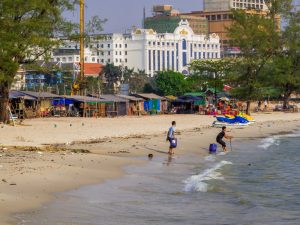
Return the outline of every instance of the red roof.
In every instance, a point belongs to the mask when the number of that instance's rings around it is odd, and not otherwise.
[[[102,64],[96,63],[85,63],[84,66],[84,74],[85,76],[89,76],[98,77],[102,71],[104,67]],[[79,63],[78,64],[79,66]]]

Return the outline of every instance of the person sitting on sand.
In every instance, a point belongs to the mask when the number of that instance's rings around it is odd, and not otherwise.
[[[169,141],[170,143],[169,152],[167,153],[172,154],[174,154],[173,150],[174,148],[172,143],[175,139],[176,142],[175,133],[176,122],[174,121],[172,121],[172,125],[169,129],[166,141]]]
[[[224,152],[228,151],[227,150],[226,143],[222,140],[225,136],[226,139],[230,139],[230,141],[233,137],[232,136],[228,136],[226,133],[226,126],[224,126],[223,125],[222,130],[217,136],[216,139],[217,143],[219,143],[222,147]]]

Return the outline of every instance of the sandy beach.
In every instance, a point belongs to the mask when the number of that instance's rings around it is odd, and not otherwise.
[[[191,115],[168,115],[164,116],[130,117],[89,119],[77,118],[51,118],[27,120],[21,125],[13,126],[1,125],[0,132],[1,138],[0,143],[1,147],[0,154],[0,224],[16,224],[13,214],[33,210],[55,197],[53,193],[74,189],[83,185],[100,183],[106,180],[120,177],[123,173],[122,168],[126,165],[143,163],[147,162],[147,156],[150,152],[156,156],[166,156],[168,145],[165,141],[166,132],[172,120],[176,120],[179,144],[176,154],[185,154],[192,153],[201,156],[207,155],[208,144],[215,142],[215,137],[219,129],[210,127],[215,118],[209,116]],[[290,132],[299,128],[300,122],[300,113],[271,113],[253,115],[258,123],[242,129],[231,129],[231,134],[237,138],[232,143],[238,142],[240,138],[255,138],[283,132]]]

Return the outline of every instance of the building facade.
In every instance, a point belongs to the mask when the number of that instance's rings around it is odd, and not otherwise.
[[[91,62],[88,60],[93,60],[102,64],[112,63],[117,66],[132,68],[136,70],[145,70],[146,73],[152,76],[158,71],[171,70],[185,73],[186,75],[188,72],[188,64],[192,61],[198,59],[215,59],[220,58],[220,47],[219,38],[215,33],[209,36],[205,35],[198,35],[194,33],[187,20],[181,20],[174,32],[172,33],[158,33],[151,29],[138,29],[129,34],[113,34],[103,35],[99,37],[94,37],[87,47],[86,51],[90,53],[86,57],[86,62]],[[73,57],[68,55],[53,54],[52,61],[57,62],[58,60],[62,60],[62,57],[70,63],[69,59],[77,60],[77,56]],[[77,46],[77,43],[66,42],[65,45],[69,48]]]
[[[173,10],[173,6],[163,5],[161,6],[154,6],[153,9],[154,16],[145,18],[144,23],[144,29],[152,29],[158,33],[173,33],[181,20],[186,20],[188,21],[190,26],[193,30],[195,34],[208,34],[208,22],[205,17],[189,15],[180,14],[178,10]]]
[[[264,0],[204,0],[204,10],[205,12],[220,11],[228,11],[232,9],[242,9],[246,10],[247,9],[266,10],[268,9],[266,5]]]

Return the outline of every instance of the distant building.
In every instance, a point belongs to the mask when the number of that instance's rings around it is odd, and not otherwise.
[[[220,11],[228,11],[232,9],[243,9],[245,10],[250,9],[263,10],[267,10],[267,7],[264,0],[204,0],[204,10],[205,12]]]
[[[197,35],[191,28],[188,21],[182,20],[177,26],[173,33],[160,33],[156,32],[152,29],[137,29],[130,34],[110,34],[92,38],[88,51],[97,58],[95,60],[103,64],[112,63],[117,66],[119,66],[143,70],[148,74],[152,76],[158,71],[171,70],[185,73],[188,74],[188,64],[195,59],[215,59],[220,58],[220,47],[218,35],[214,34],[209,36],[205,35]],[[57,61],[57,57],[61,58],[62,54],[53,54],[53,61]],[[76,43],[70,43],[66,42],[65,46],[76,46]],[[65,59],[72,58],[72,55],[64,55]]]
[[[145,18],[144,25],[144,29],[152,29],[158,33],[173,33],[181,20],[186,20],[188,21],[190,26],[195,34],[208,34],[208,22],[205,17],[196,16],[190,15],[186,15],[180,14],[180,12],[176,10],[174,10],[172,6],[166,5],[159,5],[153,7],[153,14],[155,14],[151,17]]]

